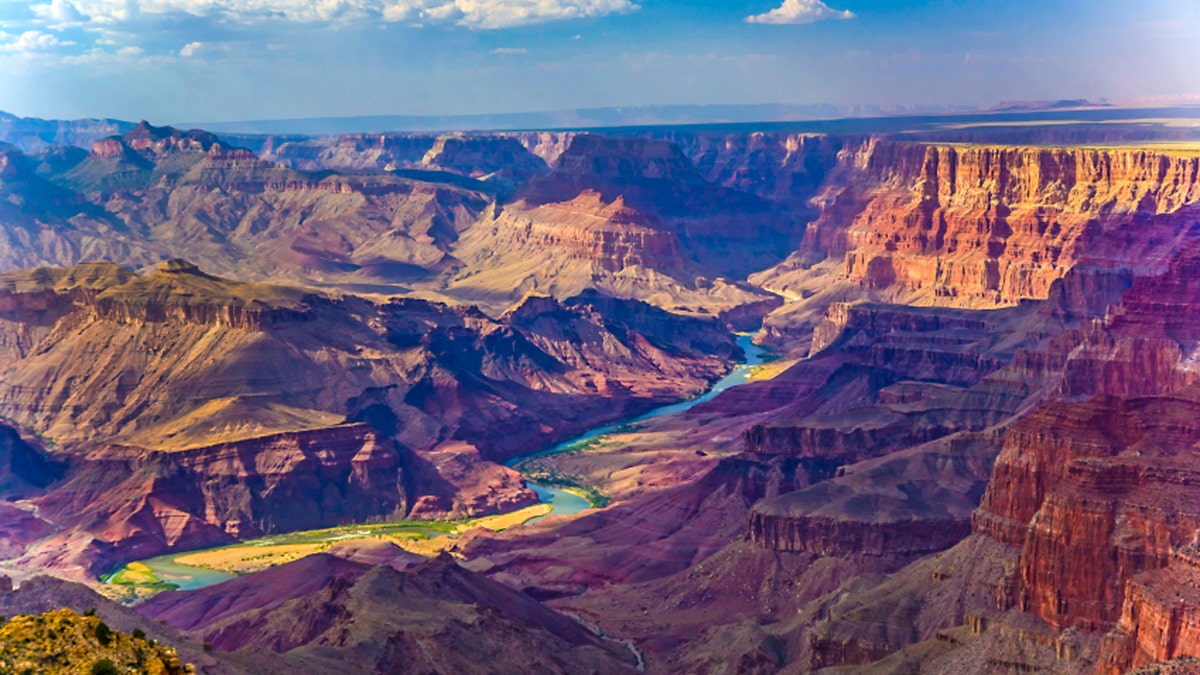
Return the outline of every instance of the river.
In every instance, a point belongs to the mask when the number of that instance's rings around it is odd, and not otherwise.
[[[713,399],[725,390],[748,382],[755,366],[763,364],[769,351],[753,343],[751,334],[738,334],[737,343],[745,353],[745,360],[718,381],[703,395],[693,399],[660,407],[631,419],[595,428],[579,436],[546,449],[511,460],[506,465],[512,467],[526,460],[562,452],[612,433],[627,430],[631,425],[654,418],[681,413],[695,406]],[[169,554],[141,561],[163,582],[174,584],[181,590],[191,590],[215,584],[233,577],[229,574],[209,569],[181,564],[175,559],[196,551]],[[549,515],[568,515],[578,513],[593,506],[587,499],[571,491],[529,482],[529,487],[537,493],[541,501],[551,506],[551,511],[545,515],[531,519],[527,524],[539,521]],[[239,543],[238,546],[253,545],[253,541]],[[127,568],[123,568],[114,575],[115,577]]]
[[[745,355],[744,361],[719,380],[703,395],[692,399],[659,407],[634,418],[595,428],[581,435],[543,450],[516,458],[504,464],[513,468],[527,460],[563,452],[615,432],[628,430],[630,426],[643,421],[684,412],[695,406],[712,400],[729,388],[747,383],[753,372],[753,368],[764,363],[770,351],[752,342],[753,333],[743,333],[737,335],[737,343],[742,349]],[[550,513],[530,521],[526,525],[551,515],[570,515],[591,508],[592,504],[585,498],[568,490],[529,482],[529,487],[537,492],[543,503],[549,503],[552,507]]]

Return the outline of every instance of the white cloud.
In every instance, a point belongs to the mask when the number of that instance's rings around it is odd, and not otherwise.
[[[98,48],[93,48],[81,53],[62,56],[57,62],[65,65],[76,66],[81,65],[126,68],[132,63],[173,62],[176,57],[152,56],[146,56],[141,48],[135,47],[127,47],[113,52]]]
[[[857,16],[849,10],[836,10],[830,7],[820,0],[784,0],[783,4],[778,8],[766,13],[747,17],[745,22],[764,24],[807,24],[828,19],[852,19]]]
[[[568,19],[589,18],[638,10],[639,6],[627,0],[455,0],[454,6],[461,14],[459,24],[476,28],[493,29]]]
[[[0,51],[23,53],[43,52],[52,50],[60,46],[71,46],[76,43],[69,41],[61,41],[54,35],[35,30],[23,32],[13,41],[0,46]]]
[[[631,0],[213,0],[64,0],[53,0],[48,4],[35,5],[34,10],[40,18],[66,22],[68,16],[87,17],[99,23],[119,23],[134,20],[141,16],[180,13],[200,17],[210,17],[242,23],[282,20],[307,23],[322,22],[341,22],[357,20],[414,21],[437,23],[452,22],[472,28],[493,29],[571,19],[595,17],[639,9]]]
[[[494,55],[519,55],[528,53],[528,49],[524,48],[497,48],[490,51],[490,53]]]
[[[60,24],[72,24],[79,23],[87,19],[70,0],[52,0],[49,4],[31,5],[31,11],[40,18]]]
[[[58,63],[128,63],[134,60],[196,58],[220,52],[231,35],[248,35],[244,27],[262,29],[262,45],[277,33],[270,32],[284,24],[341,27],[381,27],[398,22],[412,27],[453,25],[475,30],[490,30],[632,12],[641,9],[635,0],[0,0],[24,4],[28,9],[27,19],[0,21],[8,33],[0,33],[0,53],[15,55],[23,59],[54,57]],[[518,48],[501,48],[494,53],[499,56],[526,53]],[[63,31],[69,30],[72,40],[66,40]]]

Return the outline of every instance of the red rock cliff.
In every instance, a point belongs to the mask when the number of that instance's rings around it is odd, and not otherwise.
[[[873,140],[843,154],[815,201],[824,210],[810,226],[800,253],[765,277],[767,287],[786,289],[805,262],[828,256],[843,260],[841,272],[847,280],[883,297],[926,303],[981,307],[1016,303],[1021,298],[1045,298],[1052,282],[1077,263],[1094,262],[1110,267],[1124,265],[1146,270],[1161,268],[1183,240],[1195,236],[1194,225],[1200,217],[1200,158],[1145,150],[1115,149],[943,146]]]
[[[1059,629],[1077,625],[1089,630],[1108,630],[1120,619],[1128,582],[1139,573],[1168,566],[1173,551],[1193,543],[1200,523],[1200,501],[1196,500],[1200,471],[1194,448],[1200,440],[1200,397],[1191,389],[1176,395],[1135,399],[1100,397],[1083,404],[1048,404],[1010,429],[974,523],[975,530],[1021,548],[1013,602]]]

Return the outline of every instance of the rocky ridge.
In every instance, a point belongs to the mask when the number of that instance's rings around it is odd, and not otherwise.
[[[219,652],[273,651],[279,654],[279,673],[289,667],[305,670],[352,669],[356,672],[394,672],[397,668],[454,671],[490,670],[499,671],[533,670],[558,673],[635,672],[633,655],[622,645],[602,639],[574,620],[548,609],[521,593],[459,567],[447,554],[403,572],[384,566],[373,568],[320,554],[260,574],[198,591],[163,593],[139,609],[209,643]],[[321,586],[296,588],[294,579],[330,578]],[[265,605],[256,604],[254,594],[269,602]],[[262,593],[263,587],[281,589],[275,593]]]
[[[69,466],[66,477],[45,494],[29,493],[39,522],[52,523],[60,534],[37,543],[9,541],[27,548],[27,562],[85,577],[121,560],[251,536],[387,517],[474,516],[522,507],[537,500],[515,472],[494,464],[595,424],[702,391],[736,356],[736,346],[720,324],[712,320],[675,320],[649,305],[592,295],[564,303],[548,298],[530,298],[500,320],[424,300],[399,300],[377,303],[354,297],[331,298],[296,288],[235,282],[208,275],[189,263],[174,260],[143,276],[106,263],[64,270],[39,269],[4,275],[0,281],[0,341],[8,355],[0,381],[2,413],[59,444],[53,459]],[[24,466],[40,455],[16,445],[23,483],[52,481]]]

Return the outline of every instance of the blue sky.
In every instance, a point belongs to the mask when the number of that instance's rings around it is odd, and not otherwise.
[[[0,110],[46,117],[104,116],[164,122],[390,114],[456,114],[538,111],[581,107],[726,103],[953,104],[988,105],[1001,100],[1166,97],[1200,93],[1200,1],[1054,0],[1010,2],[998,0],[743,0],[707,3],[651,0],[0,0]]]

